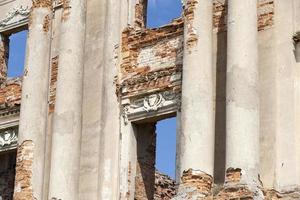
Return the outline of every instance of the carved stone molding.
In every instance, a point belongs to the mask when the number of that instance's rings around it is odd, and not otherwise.
[[[300,31],[299,31],[294,34],[293,39],[295,44],[300,42]]]
[[[31,8],[27,7],[20,6],[13,9],[13,10],[8,13],[4,19],[0,19],[0,32],[2,32],[22,26],[27,24],[28,22],[28,18],[30,13],[30,9]]]
[[[13,149],[17,147],[18,137],[18,128],[16,127],[11,127],[13,128],[4,129],[0,130],[0,152],[9,150]]]
[[[149,95],[141,98],[133,99],[135,100],[129,99],[127,99],[123,100],[122,104],[123,108],[123,115],[125,123],[129,121],[138,121],[148,119],[146,118],[158,117],[162,115],[168,115],[166,114],[176,113],[177,110],[180,109],[180,101],[181,97],[178,93],[171,91],[163,91],[163,92],[152,94]]]
[[[62,0],[54,0],[53,3],[53,8],[55,9],[61,7],[63,3]]]

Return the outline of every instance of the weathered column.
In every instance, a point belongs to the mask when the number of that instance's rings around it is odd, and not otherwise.
[[[213,76],[212,53],[212,0],[187,0],[185,4],[184,17],[185,22],[184,33],[184,43],[183,74],[182,95],[181,118],[181,133],[179,137],[180,151],[177,159],[181,180],[178,197],[180,199],[190,199],[187,197],[192,195],[193,199],[209,196],[213,181],[212,179],[214,164],[214,125],[213,92]]]
[[[33,200],[34,199],[42,199],[43,193],[44,170],[45,152],[45,143],[47,122],[48,110],[48,103],[49,73],[51,33],[52,4],[52,0],[37,1],[33,0],[32,10],[30,14],[31,23],[29,25],[29,29],[27,43],[26,58],[24,74],[23,78],[21,108],[19,130],[19,144],[17,156],[14,200],[23,199]]]
[[[258,80],[258,48],[257,37],[258,33],[257,26],[257,0],[228,0],[228,41],[227,64],[227,81],[226,122],[226,130],[227,134],[226,145],[226,165],[227,169],[226,182],[225,186],[233,185],[235,186],[242,185],[246,185],[251,192],[258,191],[258,172],[259,150],[259,103]],[[259,191],[253,195],[262,195]]]
[[[49,193],[49,199],[78,200],[80,158],[82,103],[83,75],[85,26],[86,6],[86,0],[69,0],[67,1],[63,1],[63,8],[60,39],[60,49],[57,86],[56,99],[54,114],[52,146],[51,165]]]
[[[104,50],[103,72],[104,76],[103,81],[102,112],[102,126],[100,144],[100,148],[101,156],[99,164],[99,193],[98,195],[99,199],[119,199],[119,157],[120,115],[120,107],[116,93],[115,78],[118,74],[118,48],[116,48],[119,44],[121,28],[120,27],[120,5],[114,0],[106,0],[106,13]]]

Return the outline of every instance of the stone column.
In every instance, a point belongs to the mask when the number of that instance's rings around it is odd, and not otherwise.
[[[119,199],[119,152],[120,120],[120,108],[116,92],[115,78],[118,74],[118,46],[121,35],[120,20],[120,3],[118,3],[114,0],[106,0],[106,11],[105,34],[103,65],[104,69],[102,104],[102,126],[100,144],[100,148],[101,156],[99,164],[99,193],[98,195],[99,199]]]
[[[44,175],[46,135],[48,110],[49,66],[50,62],[51,25],[52,15],[52,0],[45,0],[43,1],[33,1],[32,10],[30,14],[31,23],[29,25],[29,29],[27,43],[26,57],[22,88],[22,94],[18,144],[19,144],[17,156],[15,185],[14,200],[23,199],[27,199],[31,200],[36,199],[42,199],[43,195],[43,189]]]
[[[251,191],[257,190],[258,180],[259,143],[259,103],[258,80],[258,45],[257,38],[258,34],[257,25],[257,0],[228,0],[228,37],[227,66],[227,86],[226,90],[227,94],[226,109],[226,130],[227,134],[226,143],[226,164],[227,170],[226,181],[227,185],[234,183],[247,185]]]
[[[179,173],[181,177],[181,182],[178,195],[180,199],[187,199],[187,195],[195,198],[199,198],[210,195],[210,190],[212,186],[212,179],[214,164],[214,124],[213,75],[212,52],[212,9],[213,5],[212,0],[187,0],[185,4],[184,17],[185,22],[184,33],[184,45],[183,72],[182,95],[181,118],[181,133],[178,138],[180,142],[179,152],[177,158]]]
[[[58,64],[58,74],[56,98],[54,114],[52,146],[51,165],[49,193],[49,199],[78,200],[80,157],[81,142],[82,104],[83,82],[84,44],[85,32],[86,0],[69,0],[64,1],[60,34],[60,52]]]

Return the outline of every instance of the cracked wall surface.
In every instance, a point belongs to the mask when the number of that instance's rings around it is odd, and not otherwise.
[[[147,9],[146,0],[122,1],[122,16],[135,18],[130,23],[124,18],[120,24],[131,24],[127,27],[119,28],[121,39],[120,44],[114,43],[114,64],[119,70],[114,79],[110,81],[111,86],[115,83],[116,95],[120,104],[120,113],[122,120],[112,123],[124,123],[128,126],[132,123],[137,123],[142,126],[150,122],[154,123],[161,119],[176,115],[180,108],[183,61],[183,50],[201,42],[193,25],[197,0],[187,0],[181,17],[159,28],[147,29]],[[241,169],[228,169],[225,174],[224,142],[225,132],[225,108],[226,62],[227,6],[224,0],[213,0],[214,60],[215,64],[214,69],[216,84],[216,109],[217,117],[216,128],[217,136],[223,141],[216,141],[216,154],[217,168],[215,177],[191,169],[184,172],[181,180],[184,194],[175,196],[179,186],[175,181],[155,170],[155,144],[154,129],[150,130],[152,136],[137,138],[146,141],[141,142],[137,162],[126,162],[129,166],[126,171],[128,177],[135,176],[135,179],[128,179],[127,184],[131,186],[135,185],[134,195],[136,200],[152,199],[190,199],[187,194],[197,193],[199,198],[226,200],[231,199],[255,199],[255,195],[249,188],[239,185],[242,176]],[[98,179],[98,175],[103,173],[98,169],[104,169],[96,158],[101,156],[100,139],[102,124],[100,113],[104,110],[101,103],[103,92],[108,87],[102,85],[104,62],[101,53],[105,48],[103,44],[107,36],[105,31],[107,14],[105,1],[101,2],[101,16],[94,17],[98,11],[96,1],[90,0],[89,4],[87,21],[93,33],[87,32],[86,52],[85,56],[86,60],[84,75],[84,123],[81,154],[82,159],[80,175],[80,199],[93,198],[99,196],[100,186]],[[262,73],[261,86],[263,90],[263,102],[262,131],[262,145],[261,160],[271,156],[268,139],[274,139],[273,130],[267,127],[276,122],[272,121],[270,115],[275,116],[270,110],[274,108],[274,101],[278,101],[278,96],[273,96],[274,89],[285,86],[287,89],[291,84],[297,89],[299,80],[287,83],[280,77],[289,73],[285,67],[291,65],[282,61],[279,68],[276,61],[282,57],[273,50],[282,53],[276,45],[281,42],[274,39],[282,37],[277,35],[277,27],[283,25],[276,22],[276,0],[258,0],[258,28],[259,33],[260,69]],[[61,23],[67,22],[71,16],[70,0],[55,1],[45,0],[32,0],[32,8],[52,8],[54,13],[54,29],[51,30],[52,16],[48,15],[43,18],[42,28],[45,33],[51,31],[53,37],[49,69],[51,73],[49,79],[48,102],[49,119],[47,137],[47,159],[51,154],[52,121],[55,106],[59,56],[60,30]],[[22,84],[22,78],[7,79],[7,69],[9,42],[7,37],[10,33],[5,32],[0,38],[0,123],[12,115],[18,115],[20,111]],[[15,187],[15,199],[33,199],[31,182],[32,168],[34,141],[26,141],[19,146],[17,159]],[[284,192],[272,189],[272,185],[275,181],[270,179],[270,183],[262,185],[262,191],[266,200],[281,199],[300,199],[299,192],[295,190]],[[11,175],[14,171],[10,169],[4,173],[6,185],[10,185],[10,189],[6,189],[0,177],[0,195],[5,192],[3,200],[11,200]],[[12,8],[17,8],[18,3],[28,5],[20,0],[11,3],[7,0],[0,0],[1,17]],[[262,181],[274,176],[273,164],[269,164],[263,168]],[[188,23],[188,41],[184,44],[184,23]],[[44,187],[48,190],[49,175],[47,173]],[[289,41],[285,37],[285,42],[292,46],[292,34]],[[15,13],[14,21],[18,19],[22,14]],[[125,10],[134,7],[129,15]],[[279,71],[277,75],[272,74],[273,69]],[[297,2],[293,0],[287,0],[288,4]],[[46,163],[46,168],[49,172],[50,164]],[[126,6],[128,1],[135,5]],[[281,170],[285,171],[286,161]],[[295,67],[293,73],[299,73]],[[29,27],[32,22],[29,17]],[[219,182],[213,182],[214,177]],[[298,16],[296,10],[293,15]],[[300,43],[297,38],[294,42]],[[286,59],[291,58],[285,54]],[[225,179],[225,186],[222,185]]]

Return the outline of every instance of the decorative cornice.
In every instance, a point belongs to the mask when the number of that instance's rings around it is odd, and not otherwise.
[[[0,152],[9,150],[14,149],[17,147],[18,137],[18,128],[16,127],[11,127],[11,128],[0,130]]]
[[[27,5],[27,7],[19,6],[20,7],[13,8],[13,10],[8,13],[4,19],[0,20],[0,32],[2,32],[11,29],[21,26],[22,26],[28,23],[28,18],[30,13],[30,9]]]
[[[124,122],[127,123],[129,121],[138,121],[150,118],[168,114],[175,113],[180,107],[181,98],[180,94],[173,91],[165,91],[157,93],[156,93],[140,98],[132,100],[128,99],[123,100],[122,104],[123,106],[123,111],[122,116],[123,114]]]

